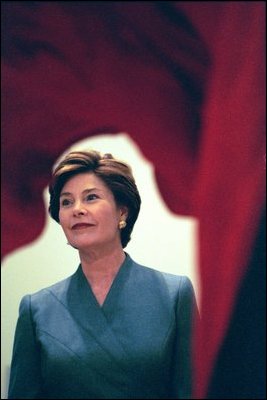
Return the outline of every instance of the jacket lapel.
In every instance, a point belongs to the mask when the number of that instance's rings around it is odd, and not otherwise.
[[[102,308],[98,303],[84,274],[80,265],[74,275],[70,279],[68,287],[59,294],[60,300],[65,306],[74,321],[80,328],[90,336],[89,340],[84,337],[84,341],[87,341],[89,347],[93,340],[94,346],[98,346],[98,351],[102,349],[102,356],[106,362],[110,362],[111,369],[116,364],[118,368],[123,370],[127,369],[127,363],[123,362],[126,358],[126,353],[122,346],[114,334],[108,320],[107,315],[104,311],[108,309],[108,304],[114,302],[116,297],[116,290],[122,281],[126,278],[128,261],[124,261],[115,279],[104,303]],[[83,347],[81,354],[83,358],[85,353]]]

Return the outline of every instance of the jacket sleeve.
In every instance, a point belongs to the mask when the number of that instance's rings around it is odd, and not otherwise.
[[[39,346],[36,340],[34,325],[33,323],[31,309],[31,295],[27,295],[22,298],[20,305],[18,321],[17,322],[15,334],[11,367],[8,396],[8,399],[35,399],[42,398],[41,386],[41,373],[40,350]]]
[[[192,381],[193,377],[192,370],[192,337],[194,324],[199,315],[194,290],[191,282],[189,278],[183,276],[180,284],[178,297],[177,301],[176,312],[177,329],[176,333],[175,350],[174,361],[173,365],[174,369],[173,382],[173,397],[177,399],[190,399],[192,395]]]

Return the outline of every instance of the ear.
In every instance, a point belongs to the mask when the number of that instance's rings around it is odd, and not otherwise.
[[[122,220],[126,221],[128,216],[128,208],[125,206],[121,206],[120,209],[120,216],[121,220]]]

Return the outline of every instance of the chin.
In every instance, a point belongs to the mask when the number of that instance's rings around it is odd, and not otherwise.
[[[74,241],[72,242],[71,243],[72,247],[73,247],[79,250],[87,250],[91,248],[97,246],[98,248],[99,244],[91,241],[90,242],[86,241]]]

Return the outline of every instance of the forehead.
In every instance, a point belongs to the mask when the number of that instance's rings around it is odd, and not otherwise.
[[[109,189],[101,178],[97,177],[94,173],[90,172],[86,172],[84,173],[80,173],[71,177],[65,184],[62,188],[61,193],[66,192],[68,192],[73,193],[82,191],[86,189],[90,190],[91,189],[96,189],[104,191],[110,191]]]

